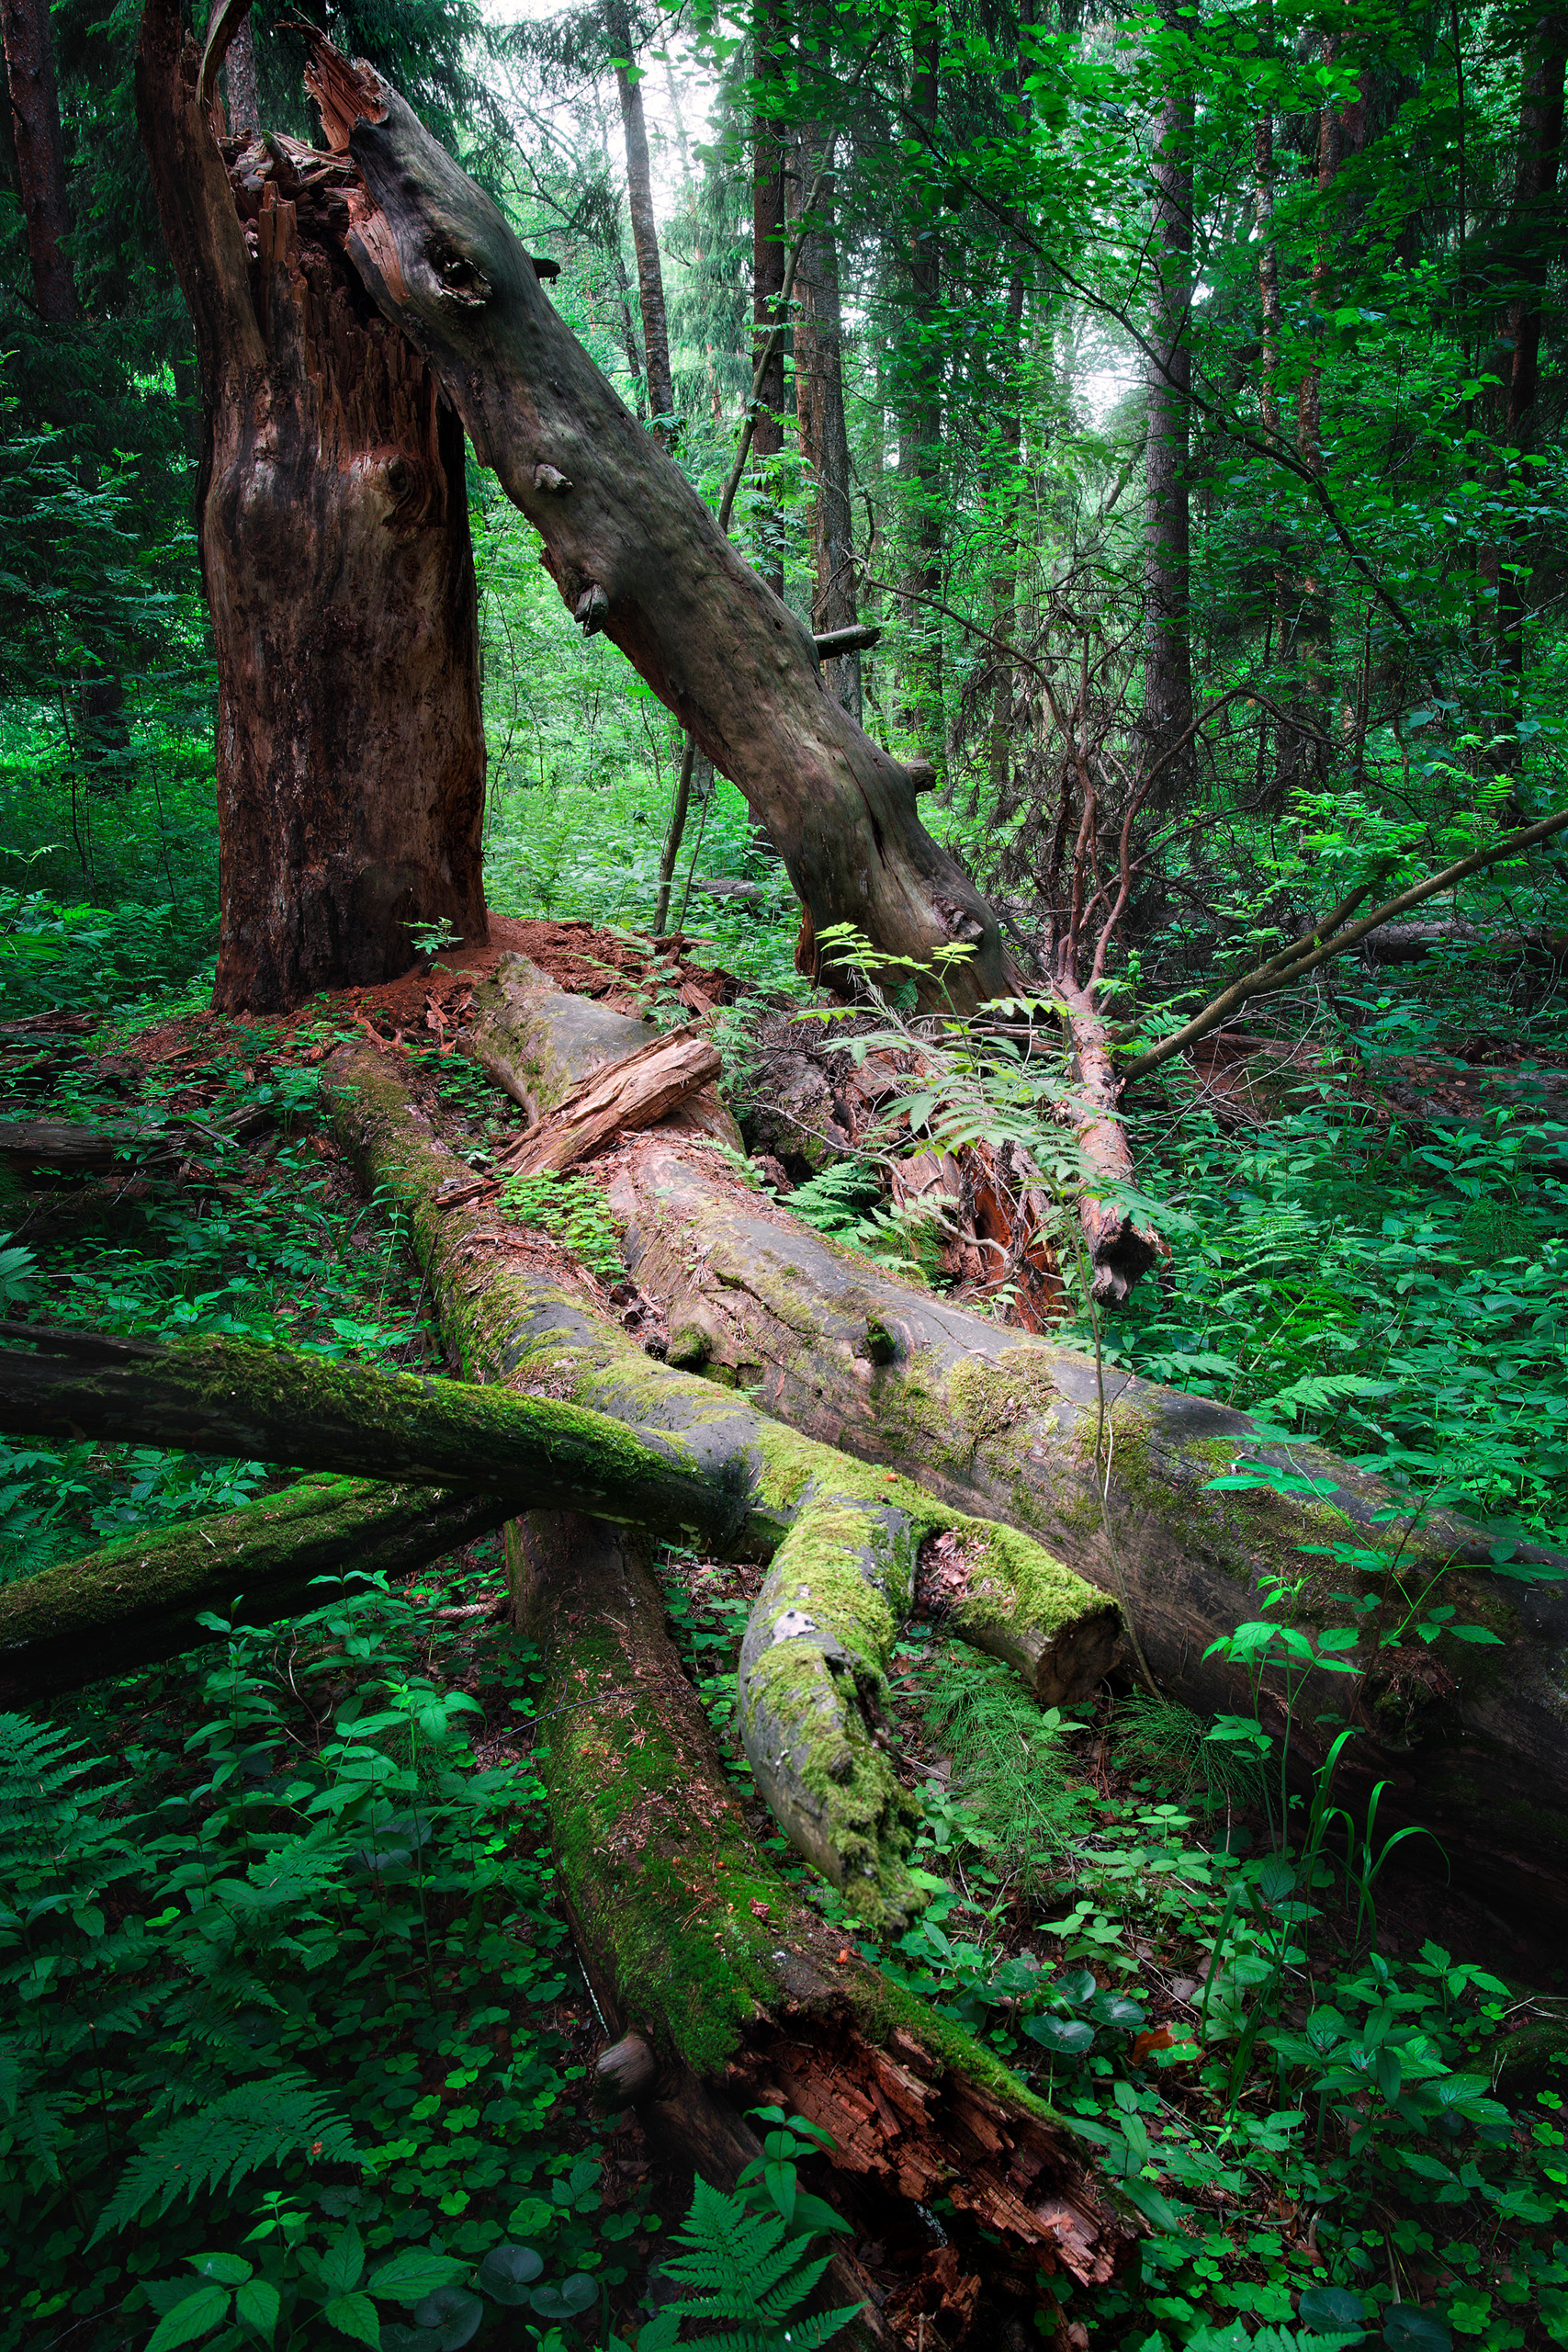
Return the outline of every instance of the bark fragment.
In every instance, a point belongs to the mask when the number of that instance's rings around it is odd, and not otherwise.
[[[500,1156],[500,1163],[518,1176],[567,1170],[615,1136],[650,1126],[682,1106],[717,1077],[723,1065],[712,1043],[693,1029],[683,1029],[643,1041],[628,1057],[605,1063],[579,1084],[542,1121]]]

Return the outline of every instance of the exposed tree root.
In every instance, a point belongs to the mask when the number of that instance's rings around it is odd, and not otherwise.
[[[509,1506],[491,1495],[448,1496],[320,1475],[240,1510],[148,1532],[0,1587],[0,1706],[21,1707],[216,1640],[197,1618],[238,1605],[247,1624],[267,1624],[318,1605],[326,1596],[310,1589],[315,1579],[354,1572],[408,1575],[502,1524]]]
[[[825,2189],[857,2223],[858,2239],[914,2247],[906,2287],[876,2312],[877,2285],[852,2256],[832,2283],[832,2301],[872,2298],[871,2332],[882,2341],[919,2341],[941,2307],[948,2343],[1000,2312],[996,2290],[1039,2303],[1041,2275],[1063,2271],[1079,2284],[1104,2283],[1130,2250],[1133,2234],[1054,2115],[979,2045],[866,1966],[765,1861],[721,1770],[708,1725],[667,1634],[663,1604],[634,1539],[602,1523],[553,1514],[509,1531],[509,1567],[519,1618],[546,1656],[544,1776],[556,1835],[559,1882],[597,2000],[612,2031],[640,2037],[658,2067],[639,2102],[645,2122],[714,2177],[728,2177],[755,2148],[738,2111],[776,2101],[826,2126],[838,2148]],[[921,2266],[942,2250],[928,2217],[935,2199],[951,2199],[949,2264],[924,2277]]]

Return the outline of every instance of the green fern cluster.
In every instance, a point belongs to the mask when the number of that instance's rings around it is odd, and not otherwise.
[[[950,1650],[940,1655],[929,1682],[925,1721],[953,1756],[957,1789],[999,1852],[1020,1860],[1027,1883],[1045,1862],[1067,1849],[1085,1826],[1085,1798],[1069,1776],[1064,1724],[1054,1710],[1043,1713],[1006,1667],[984,1657]]]
[[[574,1256],[601,1281],[613,1285],[626,1278],[619,1238],[606,1208],[603,1193],[584,1177],[546,1171],[527,1177],[513,1177],[503,1185],[500,1204],[521,1222],[543,1231]]]
[[[882,1177],[874,1163],[852,1159],[833,1163],[795,1188],[786,1196],[790,1213],[818,1232],[864,1252],[879,1264],[904,1274],[916,1270],[926,1281],[935,1280],[941,1273],[941,1250],[945,1229],[942,1208],[916,1202],[890,1207],[882,1203]]]
[[[231,2192],[242,2179],[269,2165],[308,2154],[312,2161],[354,2163],[360,2157],[349,2130],[321,2091],[300,2073],[287,2073],[241,2085],[160,2132],[127,2165],[112,2199],[103,2211],[89,2245],[129,2225],[153,2201],[158,2217],[178,2199],[223,2187]]]
[[[808,2314],[803,2308],[829,2267],[831,2254],[811,2255],[812,2233],[793,2233],[780,2212],[751,2209],[742,2196],[724,2193],[697,2176],[689,2213],[675,2241],[682,2250],[664,2264],[664,2276],[694,2291],[669,2305],[639,2334],[637,2352],[668,2352],[690,2320],[729,2324],[701,2336],[705,2352],[818,2352],[847,2324],[861,2306],[850,2305]]]

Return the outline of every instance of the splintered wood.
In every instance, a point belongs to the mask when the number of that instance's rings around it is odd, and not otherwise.
[[[654,1125],[721,1074],[722,1059],[709,1040],[689,1028],[668,1033],[623,1060],[606,1064],[582,1082],[558,1106],[498,1159],[497,1165],[518,1176],[567,1170],[619,1133],[631,1132]]]
[[[909,2031],[897,2027],[880,2048],[852,2029],[837,2031],[815,2020],[811,2039],[759,2039],[729,2069],[734,2091],[780,2103],[832,2134],[834,2172],[856,2181],[877,2205],[885,2199],[928,2211],[935,2198],[947,2198],[973,2230],[998,2237],[1022,2275],[1065,2270],[1081,2285],[1103,2285],[1126,2254],[1126,2244],[1107,2208],[1098,2205],[1067,2134],[1014,2108],[1005,2108],[972,2081],[953,2076]],[[972,2310],[981,2284],[954,2244],[946,2272],[925,2280],[960,2327]],[[890,2296],[883,2316],[897,2322]]]

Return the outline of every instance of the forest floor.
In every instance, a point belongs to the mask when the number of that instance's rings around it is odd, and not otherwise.
[[[556,1897],[535,1758],[536,1662],[505,1624],[500,1547],[491,1540],[389,1592],[328,1593],[314,1615],[267,1634],[217,1622],[210,1649],[87,1693],[45,1730],[6,1730],[0,1794],[43,1791],[48,1838],[1,1831],[15,1916],[33,1907],[28,1934],[4,1930],[7,2022],[25,2027],[9,2098],[5,2348],[143,2344],[186,2261],[244,2256],[257,2229],[326,2260],[354,2231],[370,2252],[417,2247],[455,2266],[482,2318],[498,2246],[533,2248],[545,2348],[631,2335],[686,2193],[631,2121],[595,2113],[586,2087],[602,2033]],[[921,1797],[931,1907],[906,1935],[879,1939],[789,1860],[760,1807],[755,1830],[846,1939],[1030,2076],[1143,2199],[1152,2233],[1125,2281],[1059,2310],[1059,2351],[1233,2352],[1382,2336],[1396,2352],[1568,2343],[1562,1994],[1514,1982],[1495,1925],[1454,1910],[1442,1938],[1394,1880],[1380,1886],[1370,1936],[1335,1869],[1303,1888],[1267,1877],[1276,1833],[1260,1783],[1180,1711],[1119,1690],[1083,1713],[1043,1717],[998,1672],[907,1627],[896,1663],[902,1770]],[[466,993],[508,951],[622,1011],[698,1018],[735,990],[712,962],[582,923],[499,923],[488,950],[454,949],[387,989],[343,991],[283,1024],[191,1012],[95,1041],[44,1029],[7,1039],[8,1100],[98,1119],[128,1102],[201,1124],[176,1174],[123,1173],[20,1202],[13,1241],[38,1260],[26,1306],[49,1319],[141,1331],[278,1334],[340,1357],[417,1364],[440,1358],[385,1204],[360,1197],[314,1110],[314,1071],[337,1035],[414,1058],[457,1140],[492,1151],[523,1115],[454,1046]],[[16,1574],[122,1532],[239,1503],[274,1482],[268,1466],[84,1446],[5,1451],[0,1531]],[[676,1553],[661,1567],[677,1640],[741,1793],[748,1775],[730,1721],[748,1573]],[[274,2093],[273,2191],[213,2158],[213,2114],[259,2079]],[[889,2294],[931,2255],[913,2244],[857,2249]],[[922,2335],[926,2352],[959,2339],[968,2318],[957,2289]],[[243,1103],[268,1115],[246,1143],[223,1142],[213,1115]],[[1400,2114],[1416,2085],[1440,2104],[1445,2140]],[[303,2117],[324,2143],[319,2168],[299,2157]],[[334,2125],[367,2153],[366,2169],[334,2155]]]

